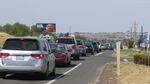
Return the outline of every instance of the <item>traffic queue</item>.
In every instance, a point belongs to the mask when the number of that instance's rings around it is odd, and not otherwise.
[[[37,74],[41,76],[42,78],[46,79],[50,76],[48,75],[55,75],[56,66],[61,66],[66,67],[71,65],[71,61],[74,60],[80,60],[80,57],[85,56],[90,56],[86,54],[91,53],[89,54],[94,55],[94,53],[98,53],[102,51],[101,47],[99,42],[91,41],[87,41],[79,39],[76,39],[74,35],[60,36],[55,39],[52,36],[48,35],[41,35],[38,37],[29,37],[31,36],[23,37],[11,37],[6,40],[4,44],[0,50],[0,77],[5,78],[7,74],[34,74],[36,75]]]

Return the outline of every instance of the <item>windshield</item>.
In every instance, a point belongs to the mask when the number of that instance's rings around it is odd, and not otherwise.
[[[54,49],[58,51],[65,51],[65,46],[61,44],[50,44],[51,49],[53,50]]]
[[[77,45],[82,45],[82,41],[78,40],[77,41]]]
[[[37,40],[23,39],[24,40],[18,39],[10,39],[6,40],[6,42],[4,44],[3,49],[12,50],[39,50],[38,41]]]
[[[93,45],[89,42],[85,42],[85,46],[90,47]]]

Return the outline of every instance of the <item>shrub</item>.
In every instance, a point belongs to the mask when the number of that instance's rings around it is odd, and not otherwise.
[[[139,64],[148,65],[150,65],[150,54],[146,54],[142,52],[140,52],[135,54],[134,55],[134,63]],[[149,60],[149,64],[148,63]]]

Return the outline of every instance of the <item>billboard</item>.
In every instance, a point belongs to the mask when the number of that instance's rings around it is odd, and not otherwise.
[[[47,33],[56,32],[56,24],[54,23],[37,23],[36,26],[37,30],[41,32]]]

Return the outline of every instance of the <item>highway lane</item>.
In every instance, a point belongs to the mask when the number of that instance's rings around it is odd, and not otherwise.
[[[107,63],[112,61],[115,60],[115,59],[111,57],[112,51],[104,51],[103,53],[99,54],[93,56],[81,57],[81,59],[77,61],[73,60],[72,63],[72,65],[68,67],[57,67],[56,72],[56,76],[52,76],[47,80],[43,80],[39,77],[37,76],[21,75],[8,75],[6,79],[0,79],[0,84],[83,84],[94,83],[96,81],[97,77],[102,70],[104,65]]]

